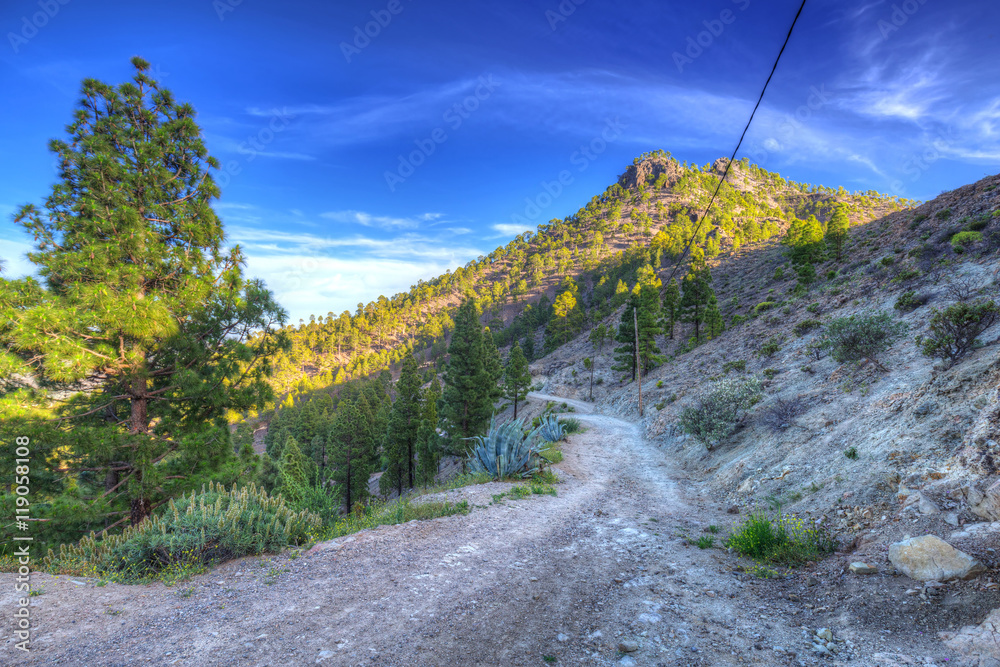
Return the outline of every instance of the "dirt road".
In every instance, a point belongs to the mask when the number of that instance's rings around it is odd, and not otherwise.
[[[32,600],[33,643],[30,656],[15,650],[10,640],[0,648],[0,663],[84,665],[178,664],[183,665],[542,665],[546,664],[633,665],[815,665],[808,638],[817,627],[799,605],[758,589],[759,581],[733,570],[734,558],[717,549],[697,549],[685,539],[704,536],[710,523],[726,527],[736,518],[694,493],[661,451],[641,439],[635,425],[607,416],[588,414],[589,404],[570,400],[587,430],[565,442],[557,495],[494,502],[492,498],[512,485],[493,483],[448,492],[449,499],[467,499],[475,507],[470,514],[376,529],[324,544],[300,557],[252,558],[226,564],[186,584],[95,587],[93,582],[34,574],[34,585],[45,592]],[[6,638],[12,636],[13,575],[0,575],[0,598]],[[863,660],[840,664],[893,664]],[[538,394],[537,400],[564,400]]]

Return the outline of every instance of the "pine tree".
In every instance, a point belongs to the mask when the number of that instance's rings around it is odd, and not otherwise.
[[[367,408],[367,400],[362,396],[355,401],[345,400],[340,403],[331,426],[328,438],[330,450],[331,478],[343,491],[343,496],[345,511],[349,512],[355,503],[368,498],[368,480],[373,469],[376,455],[375,439],[371,423],[365,415],[362,408]]]
[[[662,303],[662,308],[663,318],[662,325],[664,332],[668,334],[669,339],[673,340],[674,336],[674,329],[679,313],[680,297],[680,289],[675,279],[672,279],[664,292]]]
[[[154,503],[200,485],[205,478],[190,474],[221,468],[233,457],[222,420],[227,409],[242,413],[274,398],[266,380],[270,365],[252,362],[287,348],[287,337],[280,330],[285,316],[261,283],[244,279],[240,249],[225,250],[222,224],[210,206],[220,192],[208,170],[220,164],[208,156],[191,105],[178,103],[149,76],[149,63],[134,57],[135,81],[114,87],[89,78],[83,82],[82,100],[68,129],[70,141],[53,140],[49,148],[59,156],[60,180],[45,203],[46,214],[27,204],[14,217],[35,239],[35,252],[28,254],[48,288],[3,331],[0,347],[20,358],[19,373],[58,383],[90,379],[103,389],[87,393],[66,415],[78,419],[70,436],[68,422],[61,423],[74,463],[105,478],[112,503],[138,525],[150,512]],[[251,342],[245,333],[255,330],[266,332]],[[112,416],[106,420],[86,419],[93,412]]]
[[[514,418],[517,419],[517,412],[518,402],[526,399],[531,382],[531,375],[528,364],[519,344],[515,343],[509,355],[504,372],[504,397],[514,403]]]
[[[605,324],[601,323],[592,329],[588,337],[589,342],[591,342],[598,354],[600,354],[606,341],[611,340],[612,336]]]
[[[384,456],[387,466],[380,480],[380,492],[386,497],[394,487],[401,498],[404,487],[413,489],[415,476],[414,466],[417,435],[421,417],[420,382],[416,361],[411,355],[403,361],[400,378],[396,386],[396,399],[393,403],[389,416],[388,427],[384,443]]]
[[[837,260],[841,261],[844,244],[847,239],[850,223],[846,208],[842,203],[836,206],[828,225],[825,238],[828,245],[834,252]]]
[[[294,437],[289,436],[284,443],[282,450],[282,456],[279,463],[279,475],[278,490],[289,499],[295,501],[302,500],[305,490],[310,484],[312,470],[310,461],[303,453]]]
[[[639,346],[639,354],[644,373],[663,362],[664,358],[655,341],[655,336],[663,332],[660,326],[660,314],[659,286],[658,282],[637,283],[639,305],[637,315]]]
[[[470,445],[467,439],[479,434],[485,429],[493,409],[492,391],[490,387],[484,355],[483,334],[474,300],[466,299],[455,314],[455,324],[449,349],[449,360],[444,373],[444,388],[440,410],[440,418],[448,434],[450,447],[453,453],[464,454]]]
[[[420,425],[417,436],[418,456],[418,483],[422,486],[428,486],[433,484],[438,471],[441,449],[441,438],[435,429],[438,421],[437,412],[437,405],[441,395],[441,386],[436,377],[423,395],[423,405]]]
[[[681,320],[694,324],[694,341],[701,342],[701,326],[704,322],[706,310],[710,300],[714,293],[710,268],[705,263],[700,263],[693,266],[682,282],[682,294],[679,306],[681,314]]]
[[[635,382],[637,370],[636,363],[635,330],[635,316],[633,312],[639,305],[639,300],[637,295],[633,293],[630,297],[623,311],[615,340],[621,344],[615,348],[614,360],[616,364],[612,366],[612,370],[631,373],[631,380]]]
[[[709,293],[708,302],[706,307],[704,321],[707,338],[710,339],[715,338],[723,332],[725,328],[721,312],[719,308],[716,296],[714,290]]]
[[[484,379],[489,401],[489,413],[492,414],[494,405],[503,397],[503,390],[502,383],[504,370],[500,353],[491,331],[487,327],[483,333]]]

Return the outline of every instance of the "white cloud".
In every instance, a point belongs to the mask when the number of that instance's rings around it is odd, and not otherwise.
[[[510,223],[495,223],[490,227],[502,235],[512,237],[528,231],[534,232],[536,228],[525,225]]]
[[[34,246],[23,241],[0,238],[0,259],[4,259],[3,277],[10,279],[19,278],[34,274],[38,267],[27,259],[26,254],[34,250]]]
[[[319,215],[320,217],[342,223],[357,224],[368,227],[392,230],[393,229],[415,229],[419,227],[421,222],[435,221],[442,216],[437,213],[426,213],[413,217],[397,217],[373,215],[362,211],[350,210],[326,212]]]

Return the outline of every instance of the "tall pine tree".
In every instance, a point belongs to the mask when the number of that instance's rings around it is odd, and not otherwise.
[[[415,481],[414,467],[418,430],[420,425],[421,413],[420,379],[415,358],[411,354],[403,360],[400,378],[396,386],[396,399],[393,403],[389,416],[388,427],[384,443],[384,456],[387,467],[380,480],[380,491],[385,497],[394,487],[401,498],[404,488],[413,488]]]
[[[514,418],[517,418],[518,402],[526,399],[531,380],[531,376],[527,360],[524,355],[519,344],[515,343],[509,355],[504,372],[504,397],[514,403]]]
[[[178,102],[150,76],[150,64],[136,56],[134,80],[116,87],[86,78],[67,140],[53,140],[49,146],[58,157],[60,180],[46,200],[44,213],[27,204],[14,217],[35,240],[35,252],[28,253],[48,289],[29,304],[12,304],[0,293],[0,311],[16,307],[17,318],[0,336],[1,365],[45,381],[71,383],[86,379],[100,389],[81,395],[46,442],[71,452],[69,469],[98,473],[105,488],[91,490],[136,525],[147,517],[155,504],[201,485],[208,474],[232,460],[225,414],[262,408],[274,395],[266,380],[272,368],[267,360],[290,345],[281,326],[286,316],[260,281],[246,280],[241,272],[246,260],[238,246],[225,250],[223,224],[210,206],[221,193],[210,172],[221,164],[208,154],[191,105]],[[250,331],[264,332],[251,341]]]
[[[844,244],[847,238],[850,225],[850,221],[844,204],[838,204],[828,224],[825,237],[827,244],[835,254],[837,260],[841,261]]]
[[[430,386],[424,391],[420,425],[417,436],[418,458],[418,465],[417,480],[419,485],[428,486],[434,483],[438,470],[441,453],[441,438],[438,434],[436,428],[438,420],[437,413],[437,405],[441,395],[441,386],[436,376]]]
[[[493,410],[494,389],[490,386],[491,379],[486,365],[482,328],[475,303],[472,299],[466,299],[456,312],[451,342],[448,349],[449,360],[444,372],[444,387],[440,410],[441,423],[448,435],[450,448],[453,453],[465,455],[471,446],[469,438],[482,433],[485,429]]]
[[[627,302],[622,314],[615,339],[619,344],[614,351],[614,359],[616,363],[612,366],[612,370],[631,373],[631,381],[635,381],[637,369],[636,362],[635,317],[634,311],[639,305],[639,296],[633,293]]]
[[[348,513],[355,503],[364,501],[368,496],[368,483],[370,475],[374,468],[377,453],[372,425],[365,413],[367,400],[363,396],[355,400],[342,400],[335,414],[328,438],[330,453],[331,478],[343,492],[344,509]]]
[[[674,330],[679,312],[680,298],[681,300],[680,291],[676,279],[672,279],[665,290],[662,301],[662,309],[663,317],[662,326],[664,331],[672,341],[674,337]]]

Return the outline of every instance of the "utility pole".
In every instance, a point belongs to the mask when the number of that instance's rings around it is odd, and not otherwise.
[[[634,321],[636,366],[638,385],[638,398],[639,416],[643,417],[642,388],[642,372],[640,360],[638,331],[637,320],[637,308],[633,306],[633,317]]]

